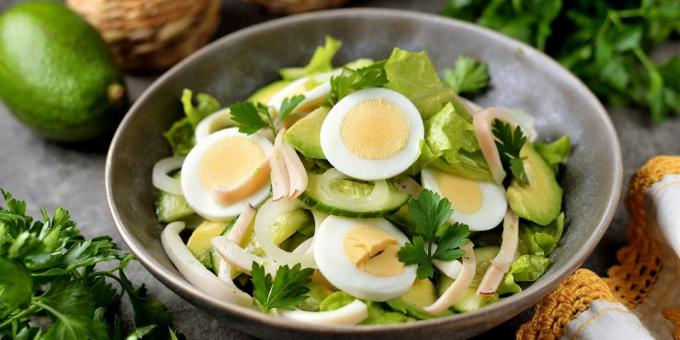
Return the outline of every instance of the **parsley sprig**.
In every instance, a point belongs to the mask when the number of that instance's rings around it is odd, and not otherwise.
[[[444,70],[444,82],[455,91],[460,94],[473,95],[480,93],[489,86],[489,74],[487,64],[479,61],[471,57],[465,56],[459,56],[456,60],[453,68]]]
[[[406,243],[401,249],[398,254],[400,261],[408,265],[418,264],[417,275],[420,279],[433,276],[434,270],[431,260],[451,261],[463,256],[465,252],[459,248],[469,241],[470,232],[467,225],[458,223],[452,225],[446,224],[453,211],[450,201],[429,190],[423,190],[419,195],[409,201],[409,209],[411,222],[414,227],[414,236],[411,242]]]
[[[254,286],[253,297],[257,306],[263,311],[267,312],[274,308],[288,309],[292,309],[298,304],[306,300],[309,290],[308,285],[311,281],[311,276],[314,270],[311,268],[301,268],[301,264],[296,264],[292,268],[287,265],[282,266],[277,269],[275,278],[272,278],[271,274],[265,274],[264,267],[253,261],[251,275],[251,280]]]
[[[378,87],[384,86],[388,81],[384,66],[387,60],[382,60],[365,67],[357,69],[356,70],[345,67],[340,75],[331,78],[331,90],[328,99],[329,106],[333,105],[346,96],[351,93],[365,88]]]
[[[492,127],[492,131],[496,139],[496,143],[502,163],[513,174],[514,178],[522,184],[528,184],[528,179],[523,164],[523,160],[520,156],[520,152],[527,140],[519,126],[513,127],[508,123],[498,120],[494,120]]]
[[[305,98],[304,95],[297,95],[292,97],[288,97],[283,100],[278,112],[278,116],[274,117],[269,107],[259,102],[255,103],[250,101],[237,102],[229,106],[232,119],[238,127],[240,132],[248,134],[252,134],[263,128],[269,128],[275,136],[282,123]]]
[[[128,296],[135,315],[134,322],[136,328],[131,335],[143,334],[145,339],[165,339],[173,337],[172,324],[167,308],[161,303],[147,297],[144,286],[135,288],[122,270],[134,257],[130,254],[121,252],[108,235],[87,239],[82,236],[66,210],[57,208],[51,218],[44,209],[40,221],[26,214],[27,206],[25,202],[15,198],[8,192],[2,191],[7,207],[0,206],[0,338],[53,339],[122,339],[126,337],[119,313],[119,303],[124,293]],[[49,317],[49,321],[35,323],[35,319]],[[116,289],[112,282],[116,282],[121,289]],[[105,269],[98,266],[104,264]]]

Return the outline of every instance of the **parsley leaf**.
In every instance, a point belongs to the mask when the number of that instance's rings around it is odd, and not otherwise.
[[[136,327],[156,326],[140,331],[149,339],[166,339],[172,326],[166,307],[156,300],[144,298],[144,288],[135,289],[125,276],[123,269],[132,259],[132,255],[120,252],[109,236],[103,236],[87,239],[81,234],[65,209],[57,208],[50,219],[46,211],[42,210],[42,219],[36,220],[26,214],[26,203],[13,197],[9,192],[2,191],[7,207],[0,206],[0,338],[6,337],[60,339],[97,339],[108,338],[109,333],[124,338],[118,306],[123,293],[128,296],[134,306]],[[31,320],[45,315],[51,319],[51,323],[35,325]],[[122,290],[114,288],[109,279],[117,281]]]
[[[278,111],[279,113],[277,118],[272,117],[269,107],[261,103],[256,103],[248,101],[237,102],[229,106],[231,117],[238,127],[240,132],[248,134],[252,134],[263,128],[269,128],[275,135],[284,119],[306,98],[302,95],[297,95],[292,97],[288,97],[284,99]]]
[[[481,62],[470,57],[464,56],[459,56],[456,61],[453,69],[444,69],[444,82],[455,91],[460,94],[474,95],[482,91],[489,86],[489,73],[486,63]]]
[[[677,87],[677,82],[668,69],[675,56],[662,63],[654,63],[648,55],[656,47],[680,33],[680,11],[676,0],[642,1],[573,1],[551,0],[517,0],[509,1],[487,0],[447,0],[442,15],[474,22],[528,43],[547,53],[578,76],[604,101],[620,106],[630,106],[635,105],[648,110],[653,121],[660,122],[670,114],[680,112],[680,91]],[[680,65],[675,63],[676,71]]]
[[[282,123],[288,115],[305,99],[305,95],[297,95],[292,97],[288,97],[284,99],[279,110],[279,114],[278,119]]]
[[[268,107],[260,103],[255,103],[248,101],[241,102],[237,102],[229,106],[231,117],[238,127],[240,132],[248,134],[252,134],[263,128],[268,127],[271,120],[271,116]]]
[[[311,281],[311,276],[314,270],[311,268],[306,268],[302,269],[300,264],[297,264],[291,268],[287,265],[281,266],[277,270],[275,279],[272,279],[271,274],[265,273],[264,268],[257,263],[253,262],[251,274],[251,281],[254,287],[253,296],[257,306],[262,310],[266,312],[274,308],[292,309],[298,304],[306,300],[309,289],[307,286]]]
[[[525,172],[523,162],[520,156],[520,152],[527,140],[518,125],[513,129],[510,124],[497,119],[493,123],[492,128],[493,133],[496,139],[496,145],[499,151],[501,160],[505,167],[510,170],[516,180],[523,184],[528,184],[528,179]]]
[[[453,212],[450,202],[445,198],[440,197],[437,193],[429,190],[423,190],[419,195],[409,201],[409,207],[411,223],[415,227],[412,242],[407,242],[400,250],[398,254],[400,261],[408,265],[418,264],[417,276],[421,279],[435,275],[432,260],[450,261],[462,257],[464,253],[460,247],[469,241],[470,232],[468,226],[463,224],[445,225]]]
[[[331,78],[331,90],[328,99],[330,107],[349,94],[365,88],[378,87],[384,86],[388,81],[384,66],[387,60],[382,60],[365,67],[357,69],[356,70],[345,67],[340,75]]]

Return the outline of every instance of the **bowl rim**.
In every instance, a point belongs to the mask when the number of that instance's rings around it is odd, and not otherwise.
[[[524,299],[536,302],[547,294],[568,275],[576,270],[592,252],[607,229],[613,218],[620,199],[623,176],[621,148],[615,128],[603,105],[581,80],[544,53],[522,42],[477,25],[433,14],[395,9],[362,7],[329,10],[300,14],[268,21],[238,30],[222,37],[203,47],[177,64],[154,81],[140,96],[129,110],[117,129],[113,138],[106,158],[105,171],[106,194],[109,207],[117,231],[128,247],[145,268],[167,287],[189,302],[195,304],[192,299],[205,306],[224,311],[232,315],[237,315],[271,327],[292,331],[309,331],[321,333],[352,334],[373,334],[388,330],[393,332],[406,331],[454,322],[472,324],[478,318],[494,310],[513,310],[512,306]],[[609,199],[604,213],[600,218],[595,229],[578,253],[540,282],[536,282],[520,293],[503,299],[493,304],[475,311],[457,314],[445,317],[400,324],[359,326],[310,324],[271,316],[251,308],[216,300],[193,286],[181,276],[165,270],[163,266],[146,253],[144,245],[137,241],[127,231],[113,197],[112,178],[113,159],[121,142],[123,131],[127,129],[133,114],[150,95],[162,83],[198,58],[220,48],[229,42],[255,33],[301,23],[339,17],[346,17],[354,15],[421,20],[446,25],[455,29],[462,28],[482,35],[489,39],[535,53],[545,67],[563,76],[567,82],[574,85],[584,95],[583,99],[594,108],[593,114],[600,117],[606,126],[603,132],[611,136],[614,160],[613,187],[607,195]],[[515,306],[515,313],[504,319],[505,321],[519,312]]]

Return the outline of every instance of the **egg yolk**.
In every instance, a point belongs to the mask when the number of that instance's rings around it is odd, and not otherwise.
[[[199,179],[204,189],[210,191],[219,188],[223,188],[232,186],[252,175],[265,159],[265,154],[257,143],[251,139],[244,137],[233,137],[220,140],[208,148],[200,161],[199,168]]]
[[[360,103],[352,108],[343,119],[341,129],[341,139],[345,146],[355,155],[364,159],[375,160],[389,159],[406,146],[409,133],[409,124],[403,112],[393,104],[384,99],[371,99]]]
[[[388,233],[380,229],[367,225],[357,225],[348,231],[344,239],[343,244],[345,252],[352,263],[358,268],[367,273],[378,276],[385,277],[397,275],[402,272],[404,265],[398,258],[397,254],[400,248],[396,240]]]
[[[482,196],[481,189],[478,183],[475,181],[460,177],[445,173],[435,172],[434,176],[442,195],[448,199],[455,210],[467,214],[476,212],[481,208],[482,202]]]

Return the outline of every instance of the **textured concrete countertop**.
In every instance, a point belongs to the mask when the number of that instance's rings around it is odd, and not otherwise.
[[[45,207],[50,211],[61,205],[70,211],[84,233],[89,236],[104,234],[112,235],[118,244],[124,246],[113,225],[106,201],[104,183],[104,166],[108,140],[79,147],[58,145],[39,138],[14,119],[0,103],[0,187],[10,191],[17,197],[28,201],[32,213],[37,213],[39,207]],[[680,116],[657,125],[652,125],[647,118],[647,114],[639,110],[608,107],[622,144],[626,185],[630,175],[650,157],[660,154],[680,154],[680,146],[678,136],[680,132]],[[132,263],[127,271],[134,284],[146,283],[151,295],[161,300],[169,307],[176,325],[189,339],[247,339],[251,337],[230,329],[229,324],[221,323],[202,313],[167,289],[137,263]],[[585,265],[602,275],[615,261],[615,250],[626,242],[625,235],[627,216],[621,206],[610,228]],[[238,0],[225,0],[223,19],[217,36],[221,36],[237,29],[273,18]],[[355,1],[356,5],[367,6],[400,8],[434,13],[439,11],[444,1],[440,0],[372,0],[368,1]],[[483,335],[499,338],[511,338],[519,325],[531,316],[531,311],[527,311],[519,316]],[[153,79],[148,77],[127,77],[131,99],[137,98]],[[680,53],[680,45],[664,46],[656,55],[662,59],[674,53]],[[18,0],[0,1],[1,12]]]

